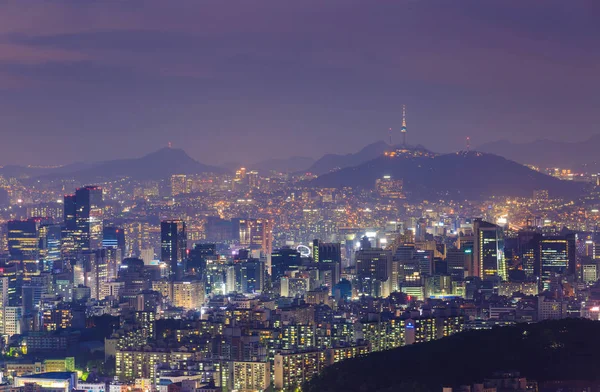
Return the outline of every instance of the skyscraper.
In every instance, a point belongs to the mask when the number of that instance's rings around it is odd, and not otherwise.
[[[35,273],[39,270],[40,240],[39,235],[40,219],[34,218],[26,220],[14,220],[7,223],[8,232],[7,236],[8,242],[8,248],[11,262],[19,263],[21,269],[27,273]]]
[[[67,230],[72,232],[76,231],[77,228],[76,211],[77,213],[76,196],[73,194],[69,195],[65,195],[64,198],[63,208],[64,220],[65,226]]]
[[[77,189],[75,195],[64,195],[64,221],[67,234],[73,238],[75,251],[88,251],[101,248],[103,229],[103,193],[101,188],[96,186],[88,186]]]
[[[45,271],[52,271],[54,263],[60,261],[61,255],[62,229],[60,225],[42,225],[39,230],[40,244],[40,259],[42,263],[42,269]]]
[[[265,254],[271,254],[272,250],[272,238],[273,224],[271,220],[267,219],[240,219],[239,224],[239,241],[241,246],[253,249],[260,249]]]
[[[384,297],[389,295],[391,289],[392,263],[392,254],[390,250],[385,250],[378,248],[368,248],[366,249],[360,249],[356,254],[356,272],[359,292],[366,295],[376,297]]]
[[[497,276],[506,281],[507,275],[504,254],[504,236],[502,228],[494,224],[478,219],[473,222],[473,230],[475,234],[474,248],[475,266],[476,270],[474,275],[486,279],[492,278]]]
[[[573,273],[575,268],[575,241],[573,236],[567,237],[550,237],[541,239],[539,243],[540,265],[540,285],[543,290],[549,290],[552,277],[565,274],[570,272]]]
[[[103,211],[103,193],[101,188],[96,186],[85,186],[87,187],[77,189],[75,197],[76,207],[76,217],[79,248],[83,251],[87,251],[100,248],[102,243]]]
[[[341,245],[338,243],[325,243],[317,239],[313,240],[313,250],[312,248],[313,259],[315,263],[341,263]]]
[[[167,220],[161,222],[161,261],[167,263],[169,270],[169,275],[174,279],[180,279],[183,273],[186,256],[187,240],[185,223],[181,220]]]

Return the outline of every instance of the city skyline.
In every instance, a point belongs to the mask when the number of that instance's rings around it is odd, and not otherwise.
[[[600,390],[600,174],[599,89],[600,5],[590,0],[563,1],[483,0],[326,0],[227,2],[217,0],[59,1],[30,0],[0,3],[0,348],[0,392],[302,392],[476,391],[499,392]]]
[[[125,3],[34,2],[3,5],[0,15],[0,112],[5,140],[0,149],[0,164],[61,164],[139,156],[172,142],[203,163],[222,163],[235,156],[245,163],[259,157],[283,158],[290,154],[317,158],[326,153],[349,153],[377,140],[387,140],[390,126],[399,144],[403,105],[407,105],[408,143],[425,145],[434,151],[449,152],[461,149],[468,135],[473,146],[501,139],[522,142],[545,138],[562,141],[581,141],[599,132],[595,122],[598,81],[593,72],[600,60],[595,50],[600,34],[592,19],[598,7],[593,1],[529,3],[519,1],[465,2],[453,6],[441,1],[398,1],[373,5],[367,2],[334,0],[326,3],[316,2],[238,4],[235,8],[216,1],[202,2],[181,1],[176,8],[163,2]]]

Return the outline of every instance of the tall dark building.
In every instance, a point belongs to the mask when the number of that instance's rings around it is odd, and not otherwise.
[[[12,220],[7,223],[7,227],[8,231],[7,235],[9,255],[11,261],[19,264],[21,270],[27,273],[36,273],[39,269],[40,247],[39,229],[41,223],[40,219],[34,218],[26,220]]]
[[[77,212],[76,197],[74,194],[64,196],[63,211],[65,228],[69,231],[73,232],[77,229],[76,210]]]
[[[103,215],[103,197],[102,188],[95,186],[85,186],[87,187],[77,189],[75,198],[76,204],[76,212],[77,230],[79,237],[79,248],[83,251],[87,251],[101,248],[102,239]]]
[[[181,279],[185,266],[187,243],[186,227],[184,222],[181,220],[169,220],[161,222],[161,261],[167,264],[169,271],[169,275],[174,279]]]
[[[388,296],[391,291],[392,275],[392,254],[390,250],[385,250],[378,248],[361,249],[356,252],[356,263],[357,287],[359,292],[366,295],[376,297],[383,297]]]
[[[467,267],[471,265],[473,256],[472,249],[449,249],[446,254],[446,265],[447,269],[446,273],[452,277],[452,281],[463,281],[465,277],[465,272],[467,271]]]
[[[521,262],[522,268],[528,278],[533,278],[540,275],[540,242],[542,238],[541,234],[535,231],[523,230],[518,232],[517,241],[517,252]]]
[[[234,266],[236,285],[236,291],[243,293],[253,293],[260,292],[263,287],[264,265],[259,259],[246,259],[235,263]]]
[[[251,249],[260,249],[265,254],[269,254],[272,252],[273,230],[273,221],[268,219],[239,219],[239,242],[241,246]]]
[[[118,281],[124,283],[124,285],[120,292],[120,297],[130,302],[134,307],[136,304],[138,295],[143,291],[151,289],[151,278],[147,270],[144,266],[143,260],[135,258],[125,258],[119,268],[118,277]]]
[[[41,268],[45,271],[52,271],[53,269],[54,263],[60,261],[61,255],[62,229],[60,225],[42,225],[39,230],[40,244],[40,254]]]
[[[473,230],[475,235],[474,248],[474,266],[476,270],[474,275],[486,279],[498,277],[506,281],[507,275],[504,253],[504,234],[502,228],[492,223],[477,219],[474,221]]]
[[[285,271],[298,269],[302,262],[300,253],[296,249],[288,248],[282,248],[274,251],[271,256],[271,277],[273,282],[277,282],[285,275]]]
[[[113,249],[117,249],[120,251],[121,259],[124,259],[125,255],[125,246],[126,248],[125,239],[125,233],[123,229],[119,227],[111,226],[103,227],[102,246],[104,248]]]
[[[575,240],[574,236],[568,236],[564,237],[545,237],[539,241],[540,267],[539,266],[541,288],[548,291],[553,276],[563,275],[568,273],[573,274],[575,271],[576,253],[575,248]]]
[[[206,267],[206,263],[207,259],[215,260],[218,256],[215,244],[194,244],[193,249],[190,250],[188,259],[186,267],[186,275],[195,275],[203,278]]]
[[[88,251],[101,248],[103,231],[103,196],[102,189],[97,186],[87,186],[82,188],[77,189],[75,195],[65,195],[64,200],[64,218],[66,230],[73,238],[75,251]]]
[[[324,243],[317,239],[313,240],[313,250],[312,248],[313,259],[315,263],[341,263],[341,243]]]

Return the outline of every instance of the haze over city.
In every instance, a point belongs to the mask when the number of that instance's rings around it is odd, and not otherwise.
[[[192,157],[204,163],[221,163],[232,160],[246,163],[291,154],[317,158],[326,153],[351,153],[376,140],[387,140],[387,128],[399,131],[402,105],[407,104],[411,142],[438,152],[450,152],[465,148],[465,137],[470,136],[474,146],[501,139],[522,142],[545,138],[562,141],[582,141],[599,132],[597,120],[600,56],[597,50],[600,34],[597,21],[599,5],[594,0],[529,2],[500,0],[455,2],[406,0],[377,2],[347,0],[278,2],[178,1],[176,5],[163,1],[125,2],[35,1],[2,3],[0,17],[0,114],[3,140],[0,146],[0,164],[64,164],[140,156],[167,145],[185,148]]]
[[[600,392],[600,132],[597,112],[600,102],[600,2],[589,0],[296,0],[128,0],[25,0],[0,3],[0,392]]]

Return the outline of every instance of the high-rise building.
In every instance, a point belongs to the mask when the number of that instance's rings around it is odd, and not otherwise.
[[[173,306],[177,307],[181,307],[187,310],[198,310],[202,307],[204,300],[204,285],[202,281],[194,280],[196,281],[190,281],[172,282],[172,298]]]
[[[96,186],[87,186],[76,190],[76,201],[77,209],[76,216],[78,233],[80,233],[80,247],[82,251],[97,249],[101,248],[103,229],[103,192],[101,188]]]
[[[553,276],[557,276],[569,273],[574,273],[575,269],[575,240],[573,236],[567,237],[546,237],[540,240],[539,244],[540,248],[539,252],[540,256],[540,276],[541,288],[548,291]]]
[[[272,235],[273,227],[273,222],[268,219],[240,219],[239,224],[239,242],[241,246],[251,249],[259,249],[265,254],[271,254],[272,250],[273,234]]]
[[[473,224],[473,230],[475,235],[474,248],[474,252],[475,266],[476,270],[474,275],[486,279],[495,277],[499,277],[506,281],[507,275],[504,253],[504,234],[502,228],[492,223],[477,219]]]
[[[341,243],[325,243],[317,239],[313,240],[313,247],[312,251],[313,259],[315,263],[341,263]]]
[[[73,237],[74,245],[76,251],[87,251],[100,248],[102,244],[103,226],[103,192],[101,188],[97,186],[88,186],[77,189],[75,195],[65,195],[64,200],[64,217],[66,229],[69,235]]]
[[[9,303],[9,277],[5,276],[0,276],[0,335],[5,335],[4,327],[5,323],[4,319],[5,313],[5,308]]]
[[[235,291],[243,293],[260,293],[263,287],[264,265],[259,259],[249,259],[245,260],[242,260],[234,264],[235,280]]]
[[[76,214],[77,212],[76,197],[74,194],[64,195],[63,209],[64,221],[66,229],[73,232],[77,229],[77,225]]]
[[[375,297],[384,297],[390,294],[392,279],[392,255],[391,250],[386,250],[378,248],[368,248],[366,249],[360,249],[356,254],[356,271],[358,287],[359,292],[363,294]]]
[[[102,245],[103,248],[116,248],[120,249],[122,253],[122,257],[126,256],[125,255],[125,233],[123,229],[119,227],[111,226],[107,226],[103,228]]]
[[[284,276],[286,271],[291,270],[297,270],[302,263],[300,253],[296,249],[288,248],[282,248],[274,251],[271,255],[271,278],[273,282],[278,282]]]
[[[62,229],[60,225],[42,225],[39,230],[40,242],[40,259],[42,264],[41,268],[45,271],[52,271],[53,269],[54,263],[60,261],[61,259]]]
[[[169,274],[174,280],[182,277],[185,266],[185,262],[187,255],[187,238],[185,221],[179,220],[168,220],[161,222],[161,261],[167,264],[169,270]]]
[[[107,249],[95,249],[97,250],[84,252],[80,253],[79,258],[81,260],[84,285],[90,288],[91,298],[98,300],[104,299],[106,293],[104,292],[105,285],[108,281],[109,276],[107,258]]]
[[[7,227],[8,231],[7,236],[8,248],[11,261],[19,264],[21,269],[26,273],[36,273],[39,269],[40,245],[39,230],[41,222],[40,219],[34,218],[26,220],[15,220],[7,222]]]
[[[236,361],[232,363],[232,378],[233,390],[242,391],[257,391],[268,390],[270,383],[270,362],[246,362]]]
[[[523,230],[518,232],[517,241],[518,250],[517,251],[521,261],[522,268],[528,278],[539,276],[540,270],[540,252],[539,254],[540,249],[539,245],[542,238],[541,234],[535,231],[529,230]]]

